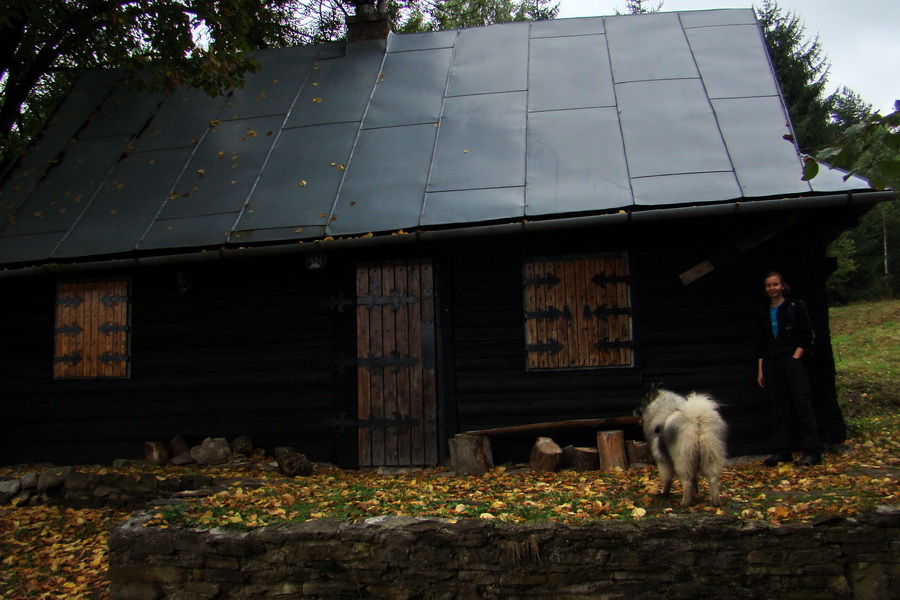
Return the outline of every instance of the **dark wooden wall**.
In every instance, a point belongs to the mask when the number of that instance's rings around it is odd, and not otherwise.
[[[731,454],[762,453],[768,449],[768,413],[764,393],[756,386],[755,317],[763,300],[762,277],[771,268],[782,270],[812,309],[823,351],[818,355],[819,393],[833,396],[833,368],[827,331],[825,225],[853,215],[822,212],[801,218],[793,228],[744,254],[733,256],[710,274],[685,287],[678,275],[773,222],[781,215],[753,215],[730,218],[659,221],[642,225],[565,231],[553,234],[482,237],[430,246],[422,244],[368,250],[364,256],[329,254],[326,269],[307,271],[304,256],[137,269],[127,274],[132,280],[131,379],[53,381],[52,376],[55,278],[0,278],[1,378],[0,464],[42,461],[81,463],[143,456],[143,441],[168,440],[181,432],[193,439],[247,435],[266,448],[290,445],[314,459],[355,466],[357,433],[351,428],[340,431],[328,423],[343,413],[352,420],[355,414],[355,370],[337,370],[335,362],[355,356],[354,311],[337,311],[331,300],[339,293],[353,298],[356,258],[371,260],[419,256],[434,259],[438,320],[441,458],[446,459],[446,438],[460,431],[535,422],[632,414],[646,384],[655,380],[677,391],[703,390],[720,399],[731,430]],[[522,272],[523,257],[623,250],[629,253],[636,356],[635,367],[529,372],[525,368]],[[497,462],[526,460],[534,434],[492,439]],[[593,444],[593,431],[548,431],[560,444]],[[181,295],[176,282],[179,271],[188,275],[192,287]]]
[[[3,310],[2,421],[9,426],[0,446],[0,463],[33,461],[74,462],[109,461],[116,458],[143,458],[143,441],[167,441],[182,432],[197,444],[206,436],[230,438],[245,434],[271,451],[275,445],[295,446],[314,460],[342,461],[344,448],[334,430],[321,424],[344,410],[342,389],[334,362],[353,311],[340,313],[328,305],[339,284],[331,279],[335,272],[306,271],[304,258],[260,262],[234,261],[180,268],[139,269],[132,275],[131,378],[119,380],[52,380],[54,280],[25,280],[3,281]],[[181,295],[176,281],[179,271],[188,275],[191,288]],[[352,441],[356,432],[344,435]],[[355,456],[355,446],[346,452]]]
[[[479,244],[460,245],[451,254],[453,386],[448,395],[459,431],[535,422],[626,415],[636,407],[647,384],[657,381],[680,393],[697,390],[713,394],[721,403],[731,431],[729,449],[732,454],[764,453],[769,450],[768,407],[764,391],[756,385],[756,314],[765,301],[762,282],[766,272],[777,268],[790,277],[796,292],[810,304],[822,346],[817,355],[818,394],[833,397],[833,367],[828,340],[825,283],[829,270],[824,257],[826,242],[820,217],[802,218],[795,227],[741,255],[728,254],[736,242],[768,226],[781,215],[717,219],[677,220],[589,231],[572,230],[539,238],[513,237],[489,249]],[[625,250],[629,251],[636,350],[636,367],[530,372],[525,370],[521,269],[522,256]],[[492,438],[495,460],[523,461],[535,437],[532,433]],[[724,251],[729,259],[716,270],[686,286],[678,275]],[[548,432],[559,444],[593,445],[594,432],[568,429]]]

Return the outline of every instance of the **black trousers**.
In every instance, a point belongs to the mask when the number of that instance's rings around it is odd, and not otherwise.
[[[774,449],[776,453],[789,454],[794,448],[792,431],[796,431],[796,441],[803,452],[811,454],[822,454],[822,445],[818,437],[816,418],[812,408],[809,379],[803,360],[794,358],[790,355],[764,359],[763,365],[765,385],[771,405],[773,419]]]

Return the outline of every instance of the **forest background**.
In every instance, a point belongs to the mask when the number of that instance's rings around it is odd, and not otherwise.
[[[78,76],[87,69],[124,68],[136,86],[165,90],[187,85],[215,95],[242,84],[244,75],[257,67],[250,55],[254,49],[318,43],[345,38],[347,15],[388,13],[397,32],[406,33],[477,26],[514,21],[553,19],[560,7],[548,0],[61,0],[9,0],[0,5],[0,180],[41,132],[51,115]],[[830,62],[818,38],[807,36],[801,15],[783,10],[774,0],[764,0],[755,7],[792,122],[797,143],[805,157],[804,177],[815,177],[822,163],[869,179],[877,189],[897,188],[900,178],[900,101],[884,116],[847,86],[826,96]],[[900,295],[900,203],[896,199],[876,206],[832,243],[829,251],[837,266],[828,283],[831,305],[896,298]],[[619,15],[664,11],[664,1],[625,0]]]

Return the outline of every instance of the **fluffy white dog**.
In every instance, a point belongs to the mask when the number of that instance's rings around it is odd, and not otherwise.
[[[691,506],[698,489],[698,478],[702,475],[707,481],[710,491],[710,505],[719,506],[721,502],[719,480],[725,465],[727,426],[718,411],[718,405],[710,396],[694,392],[685,397],[670,391],[659,388],[654,384],[635,413],[642,417],[644,436],[661,476],[663,496],[670,494],[673,477],[677,475],[683,486],[682,506]]]

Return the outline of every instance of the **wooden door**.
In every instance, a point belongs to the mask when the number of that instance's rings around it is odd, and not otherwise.
[[[435,319],[432,264],[429,260],[363,262],[357,266],[357,376],[359,466],[406,466],[438,464],[435,350]]]

